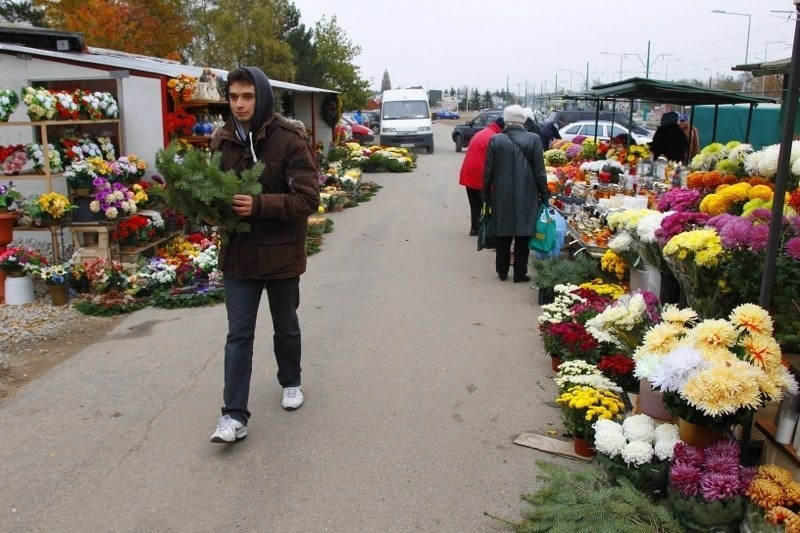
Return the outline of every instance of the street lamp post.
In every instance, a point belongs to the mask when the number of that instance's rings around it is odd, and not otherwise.
[[[750,40],[751,18],[751,14],[747,13],[734,12],[718,9],[711,10],[712,13],[732,15],[741,16],[746,16],[748,20],[745,56],[745,60],[744,64],[747,64],[749,59],[749,46]],[[742,88],[743,92],[746,88],[746,76],[743,76]]]
[[[765,43],[765,48],[763,61],[766,63],[768,60],[768,44],[786,44],[786,41],[780,40],[775,41],[770,41]],[[766,74],[762,76],[762,96],[765,95],[765,81],[767,76]]]

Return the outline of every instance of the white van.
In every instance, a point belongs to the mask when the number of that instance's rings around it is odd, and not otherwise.
[[[430,111],[426,92],[422,89],[399,89],[395,90],[385,90],[382,97],[380,131],[380,141],[381,145],[409,148],[424,147],[429,154],[434,152],[434,144]]]

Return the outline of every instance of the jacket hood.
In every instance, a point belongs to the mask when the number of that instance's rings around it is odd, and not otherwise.
[[[252,76],[255,82],[256,94],[256,105],[253,117],[250,126],[250,131],[255,135],[267,120],[271,118],[274,114],[274,94],[269,80],[265,73],[258,67],[244,67]]]

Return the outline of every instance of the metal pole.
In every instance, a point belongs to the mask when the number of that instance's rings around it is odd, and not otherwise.
[[[585,87],[585,92],[587,92],[588,94],[589,88],[589,62],[587,62],[586,67]]]
[[[651,45],[651,41],[648,41],[647,53],[646,70],[646,78],[649,79],[650,67],[650,57]]]

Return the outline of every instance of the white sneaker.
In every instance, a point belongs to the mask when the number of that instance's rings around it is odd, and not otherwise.
[[[230,417],[230,415],[225,415],[219,419],[215,432],[212,435],[210,441],[216,443],[231,443],[246,437],[247,433],[247,427],[240,422]]]
[[[294,410],[300,407],[304,401],[304,397],[300,386],[295,387],[287,387],[283,389],[282,407],[286,410]]]

